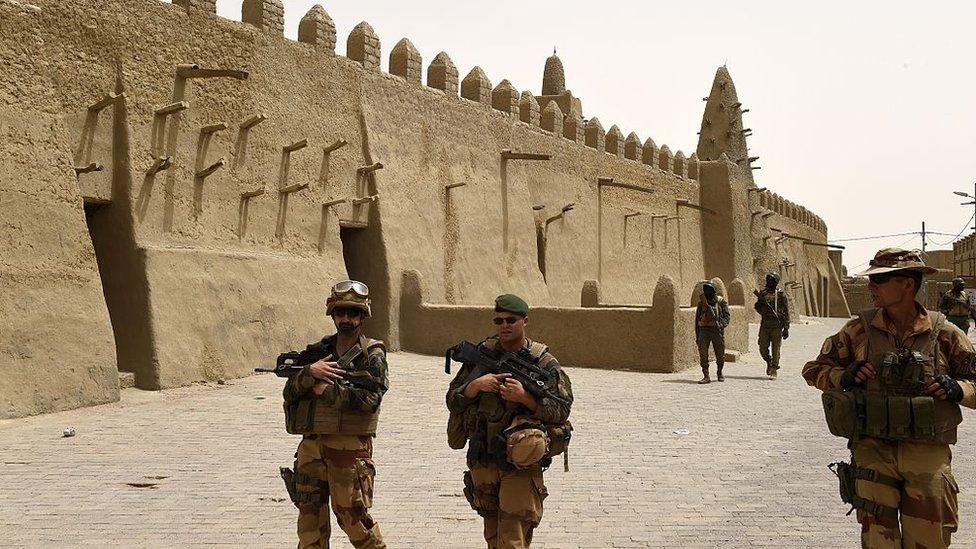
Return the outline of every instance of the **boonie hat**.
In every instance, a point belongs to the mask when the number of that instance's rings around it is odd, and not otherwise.
[[[506,455],[508,462],[518,469],[525,469],[533,466],[541,461],[549,450],[550,446],[550,439],[544,427],[537,422],[525,417],[516,417],[506,432]]]
[[[886,248],[877,252],[873,259],[869,263],[869,267],[858,275],[865,276],[903,270],[919,271],[925,274],[933,274],[937,272],[937,269],[925,265],[918,250],[906,250],[899,248]]]

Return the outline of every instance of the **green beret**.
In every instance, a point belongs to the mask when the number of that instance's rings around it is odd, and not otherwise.
[[[523,316],[527,316],[529,311],[529,305],[521,298],[512,294],[505,294],[497,297],[495,301],[495,312],[508,312]]]

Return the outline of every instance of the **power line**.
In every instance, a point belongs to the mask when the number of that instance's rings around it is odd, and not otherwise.
[[[932,240],[938,245],[947,245],[960,238],[963,232],[965,232],[969,227],[970,223],[976,220],[976,211],[974,213],[959,232],[951,238],[948,242],[942,243]],[[949,236],[951,235],[940,233],[935,233],[945,236]]]
[[[917,231],[913,232],[897,233],[893,234],[872,236],[860,237],[853,237],[841,239],[832,239],[829,241],[833,243],[840,242],[847,242],[863,240],[870,240],[887,238],[910,235],[914,235],[916,236],[921,234],[920,232]]]

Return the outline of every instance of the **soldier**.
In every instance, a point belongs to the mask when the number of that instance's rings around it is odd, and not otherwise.
[[[949,321],[961,329],[963,333],[968,334],[970,324],[968,319],[972,318],[976,321],[976,303],[971,292],[965,289],[965,281],[961,278],[955,278],[952,282],[952,289],[946,292],[940,297],[939,306],[939,310],[946,315]]]
[[[696,339],[700,360],[700,365],[703,372],[703,378],[697,383],[706,384],[711,382],[709,371],[709,344],[711,344],[716,358],[717,372],[717,381],[724,382],[723,372],[725,347],[724,336],[724,330],[730,322],[730,314],[727,302],[722,296],[717,295],[716,289],[713,283],[705,280],[702,284],[702,291],[696,311],[695,320]]]
[[[300,362],[310,362],[302,371],[289,379],[283,391],[288,432],[304,435],[296,454],[295,470],[288,490],[299,510],[298,523],[299,548],[329,548],[331,529],[329,511],[329,502],[339,525],[357,549],[385,549],[378,524],[372,519],[368,511],[372,504],[375,469],[372,459],[372,440],[376,432],[381,400],[388,387],[386,352],[383,342],[365,337],[362,333],[365,321],[370,315],[369,291],[366,284],[348,280],[335,284],[327,301],[326,312],[332,318],[338,333],[307,346],[301,354]],[[349,365],[336,363],[348,353],[356,356]]]
[[[777,273],[771,272],[765,276],[765,288],[754,292],[757,298],[754,308],[761,316],[758,339],[759,351],[761,356],[767,365],[766,374],[770,379],[776,379],[779,367],[781,342],[789,337],[790,318],[787,294],[777,287],[780,278]]]
[[[857,520],[862,526],[862,546],[868,548],[949,547],[951,535],[958,527],[957,485],[951,471],[951,445],[956,442],[957,426],[962,420],[959,404],[976,408],[975,357],[972,343],[940,313],[927,311],[915,299],[924,275],[937,271],[923,263],[918,252],[889,248],[878,251],[866,272],[874,305],[846,324],[840,332],[826,339],[817,359],[806,364],[801,372],[808,384],[824,391],[823,402],[829,429],[834,434],[848,439],[853,461],[835,464],[841,483],[841,498],[857,510]]]
[[[553,455],[565,450],[571,428],[568,422],[573,396],[569,378],[545,345],[528,339],[525,334],[529,309],[525,301],[515,295],[507,294],[496,298],[494,320],[496,335],[484,340],[478,347],[493,357],[505,352],[515,353],[556,376],[558,398],[536,398],[508,374],[482,373],[474,364],[464,364],[451,383],[446,396],[447,405],[451,413],[449,424],[449,442],[452,438],[452,425],[459,429],[460,444],[451,443],[452,448],[462,448],[467,440],[467,471],[464,475],[465,497],[483,519],[485,540],[489,549],[518,549],[530,547],[534,530],[540,523],[543,513],[543,501],[548,495],[542,476]]]

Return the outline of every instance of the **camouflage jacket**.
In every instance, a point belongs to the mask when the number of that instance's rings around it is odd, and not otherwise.
[[[867,344],[867,335],[859,317],[855,317],[846,323],[840,331],[826,339],[817,358],[803,366],[802,374],[807,383],[822,390],[839,388],[844,369],[855,360],[866,360]],[[940,355],[946,358],[949,374],[961,385],[964,397],[960,404],[970,408],[976,408],[976,369],[973,364],[976,356],[972,342],[956,327],[945,321],[937,336]],[[931,315],[917,302],[918,315],[912,328],[901,341],[931,332],[932,327]],[[898,342],[897,331],[882,309],[871,322],[871,326],[886,332],[893,341]]]
[[[382,399],[389,386],[387,374],[388,367],[385,348],[381,342],[361,336],[358,344],[363,347],[364,353],[354,360],[345,377],[341,382],[329,385],[324,393],[316,397],[311,390],[317,380],[310,374],[308,365],[299,373],[289,378],[284,387],[283,394],[285,402],[293,402],[301,399],[316,398],[323,402],[328,402],[340,410],[372,413],[379,409]],[[300,353],[300,362],[313,362],[332,355],[332,360],[337,360],[339,354],[336,348],[337,336],[333,335],[309,345]]]
[[[509,426],[516,415],[534,418],[545,424],[552,425],[563,425],[569,418],[573,397],[571,382],[567,374],[563,371],[554,357],[547,352],[539,358],[539,366],[556,372],[558,380],[557,392],[567,403],[558,402],[548,398],[541,398],[535,411],[531,411],[523,405],[506,401],[497,393],[482,392],[471,398],[465,397],[464,392],[472,378],[474,366],[470,364],[463,364],[450,384],[446,396],[447,407],[454,414],[461,414],[467,418],[469,446],[469,454],[476,448],[486,448],[490,439]],[[495,337],[482,341],[483,346],[490,350],[497,350],[499,343]],[[526,339],[525,349],[530,349],[533,345],[531,341]],[[473,456],[469,456],[469,461],[478,461]]]
[[[761,327],[783,327],[788,328],[791,321],[789,307],[788,298],[785,292],[779,289],[771,290],[764,288],[758,293],[754,308],[761,316]]]
[[[971,292],[967,290],[963,290],[960,294],[956,294],[951,289],[940,296],[939,305],[939,310],[946,315],[957,316],[968,316],[976,319],[976,303]]]

